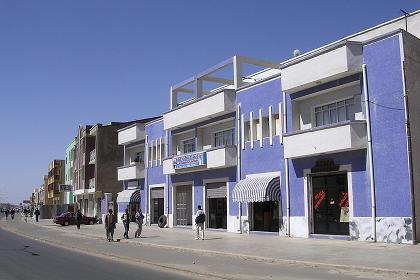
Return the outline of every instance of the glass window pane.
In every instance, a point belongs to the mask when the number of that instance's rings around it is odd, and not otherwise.
[[[341,122],[346,120],[346,116],[345,107],[339,107],[338,110],[338,121]]]
[[[346,119],[349,120],[354,120],[355,118],[354,109],[354,105],[352,104],[348,104],[350,105],[346,105]]]
[[[318,112],[318,114],[317,112],[315,116],[316,122],[316,126],[322,126],[323,124],[322,116],[322,112]]]
[[[323,113],[323,119],[324,125],[330,124],[329,111],[325,111],[321,112]]]
[[[332,123],[336,123],[337,121],[337,111],[336,109],[332,109],[331,111],[330,109],[330,122]]]

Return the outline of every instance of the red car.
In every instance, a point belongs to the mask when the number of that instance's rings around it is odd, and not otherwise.
[[[66,212],[58,216],[54,217],[53,222],[57,224],[64,226],[72,225],[76,225],[76,213],[70,212]],[[93,217],[89,217],[82,214],[82,217],[80,222],[81,224],[92,225],[98,223],[98,218]]]

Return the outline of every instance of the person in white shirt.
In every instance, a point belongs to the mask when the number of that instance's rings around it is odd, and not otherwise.
[[[202,240],[204,240],[204,229],[205,215],[203,210],[202,209],[201,205],[198,205],[198,209],[196,213],[195,224],[196,222],[196,240],[199,240],[200,238],[200,229],[202,233]]]

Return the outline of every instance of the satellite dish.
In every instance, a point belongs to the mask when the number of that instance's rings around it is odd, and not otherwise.
[[[301,51],[299,49],[295,49],[293,52],[293,57],[297,57],[297,56],[301,55]]]

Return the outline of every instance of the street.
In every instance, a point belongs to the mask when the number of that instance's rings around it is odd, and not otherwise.
[[[119,279],[186,279],[185,275],[166,273],[155,269],[151,269],[113,261],[87,255],[47,245],[0,229],[0,279],[5,280],[32,279],[88,279],[99,279],[103,280],[108,279],[112,280]]]
[[[19,215],[15,220],[0,220],[0,237],[2,241],[0,245],[0,279],[73,279],[77,277],[85,278],[87,274],[94,279],[116,279],[116,277],[125,277],[122,279],[150,279],[158,277],[158,279],[184,279],[193,277],[211,279],[416,279],[416,275],[411,275],[352,269],[345,269],[307,264],[280,262],[271,262],[263,259],[259,260],[242,256],[232,257],[220,254],[204,253],[191,250],[180,250],[175,248],[150,246],[140,242],[161,238],[146,229],[143,239],[108,243],[102,235],[97,237],[86,234],[96,226],[84,226],[79,232],[73,227],[61,227],[48,222],[43,226],[36,225],[31,220],[26,224]],[[203,242],[216,244],[221,239],[214,238]],[[31,238],[21,237],[22,234]],[[35,242],[32,238],[41,240]]]

